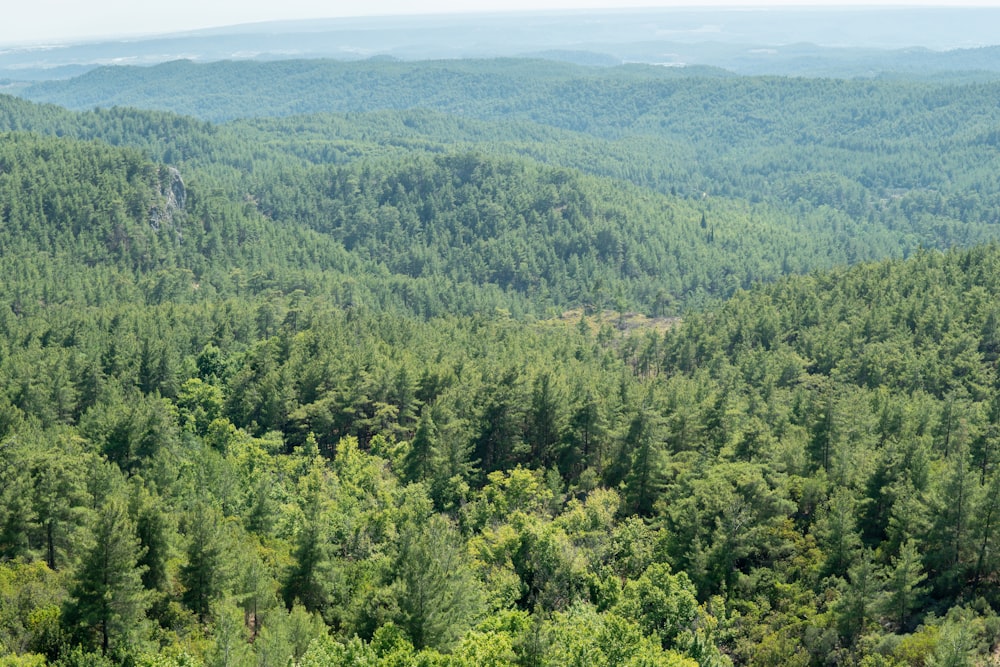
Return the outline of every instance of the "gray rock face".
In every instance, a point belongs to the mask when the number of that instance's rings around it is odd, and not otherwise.
[[[166,189],[167,205],[168,209],[184,210],[186,201],[186,189],[179,170],[173,167],[167,167],[167,173],[168,181]]]
[[[173,167],[167,167],[161,171],[161,177],[159,181],[159,202],[150,210],[150,224],[154,229],[159,230],[162,224],[171,224],[174,214],[184,210],[186,202],[186,189],[179,170]]]

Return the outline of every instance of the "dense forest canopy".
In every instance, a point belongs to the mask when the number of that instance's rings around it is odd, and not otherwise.
[[[513,61],[449,63],[228,63],[100,70],[61,87],[89,109],[107,84],[132,106],[76,111],[0,95],[0,665],[227,665],[985,665],[1000,641],[1000,446],[999,187],[994,84],[743,78],[635,67],[607,70]]]
[[[74,87],[99,96],[98,78],[130,104],[143,103],[134,96],[154,95],[147,104],[218,117],[203,105],[215,103],[217,110],[255,117],[215,126],[157,112],[114,109],[73,115],[49,106],[45,115],[8,97],[3,106],[11,127],[138,146],[159,161],[207,170],[225,181],[230,197],[251,197],[314,227],[320,225],[345,240],[322,179],[344,178],[344,170],[321,169],[328,164],[371,174],[365,181],[381,190],[398,180],[400,165],[420,156],[473,156],[482,162],[527,160],[598,176],[607,186],[560,174],[554,195],[579,199],[584,191],[609,202],[620,201],[635,212],[605,210],[584,220],[570,220],[576,207],[553,199],[549,225],[569,227],[549,254],[516,224],[484,267],[470,275],[466,258],[441,259],[450,238],[439,233],[415,247],[398,248],[375,228],[383,258],[392,256],[393,270],[410,276],[445,272],[524,292],[543,307],[609,303],[594,287],[617,279],[628,307],[662,315],[673,309],[663,304],[695,303],[778,275],[890,256],[908,256],[919,248],[971,245],[994,238],[998,216],[995,84],[979,84],[716,77],[654,67],[588,68],[513,60],[417,63],[302,61],[196,64],[180,62],[149,68],[107,68],[70,82],[47,84],[62,103],[72,103]],[[532,167],[501,164],[453,179],[466,181],[471,199],[447,214],[459,221],[499,214],[531,225],[546,197],[539,200]],[[592,248],[602,259],[617,251],[613,266],[591,267],[568,237],[599,234],[601,221],[616,227],[627,217],[637,230],[607,241],[622,248]],[[495,183],[474,181],[513,168],[536,201],[510,197],[491,212],[484,206]],[[400,211],[392,194],[351,203],[383,227]],[[281,117],[289,100],[323,110],[352,109],[352,113]],[[623,180],[668,196],[659,200],[622,187]],[[680,228],[660,226],[663,208]],[[632,250],[631,241],[661,236]],[[416,216],[404,212],[399,232]],[[107,104],[111,97],[80,102]],[[695,234],[691,217],[705,229]]]

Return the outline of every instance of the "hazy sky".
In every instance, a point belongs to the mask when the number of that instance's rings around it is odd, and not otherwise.
[[[326,0],[86,0],[79,2],[65,0],[5,0],[0,25],[0,45],[61,41],[73,39],[161,33],[270,20],[389,14],[404,14],[533,9],[554,9],[655,6],[664,7],[717,5],[721,6],[870,5],[862,0],[703,0],[696,2],[688,0],[494,0]],[[949,5],[941,0],[879,0],[878,5]],[[965,0],[959,4],[971,6],[1000,6],[1000,0]]]

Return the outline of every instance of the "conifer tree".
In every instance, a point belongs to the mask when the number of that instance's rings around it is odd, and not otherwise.
[[[1000,529],[1000,471],[993,471],[989,476],[986,484],[978,489],[975,511],[972,524],[975,536],[976,560],[974,579],[976,586],[993,576],[1000,564],[997,552],[997,545]]]
[[[133,521],[128,515],[126,502],[118,493],[107,499],[97,521],[94,533],[94,545],[84,558],[71,599],[68,603],[64,618],[71,633],[87,643],[98,646],[103,654],[128,648],[139,639],[149,598],[142,584],[143,567],[138,564],[143,552]]]
[[[825,573],[842,576],[846,573],[856,551],[862,543],[857,529],[856,512],[857,502],[853,494],[847,489],[838,489],[829,500],[815,524],[818,542],[823,546],[826,556]]]
[[[45,560],[49,567],[54,570],[65,566],[76,550],[75,538],[86,514],[85,508],[89,500],[82,477],[82,471],[68,451],[58,451],[39,456],[34,463],[34,495],[33,502],[37,516],[36,521],[44,543]]]
[[[651,513],[654,501],[663,483],[663,476],[666,456],[659,433],[659,417],[646,410],[642,410],[632,418],[625,437],[625,451],[630,453],[631,463],[625,482],[625,497],[630,507],[636,514],[647,515]]]
[[[34,508],[31,499],[31,482],[29,471],[15,464],[16,459],[7,451],[0,450],[0,454],[11,457],[9,461],[0,461],[0,560],[28,556],[30,527],[35,518]]]
[[[422,525],[407,526],[402,533],[396,583],[400,614],[400,623],[407,631],[415,647],[447,648],[467,629],[479,611],[481,604],[481,594],[463,555],[456,531],[444,516],[433,515]]]
[[[550,372],[544,372],[534,379],[531,396],[531,402],[528,418],[528,436],[530,440],[532,461],[537,465],[548,467],[557,462],[558,458],[557,446],[562,436],[561,396]]]
[[[404,471],[406,479],[415,482],[422,481],[428,478],[432,471],[432,464],[436,453],[437,427],[432,417],[430,407],[425,407],[421,412],[417,428],[404,461]]]
[[[180,578],[185,587],[181,600],[204,621],[211,611],[211,604],[225,593],[230,573],[230,565],[227,542],[221,518],[218,510],[204,502],[198,502],[188,518],[187,525],[190,540],[187,549],[187,562],[181,569]]]
[[[846,582],[843,587],[842,595],[835,605],[835,610],[841,635],[851,643],[858,639],[874,618],[875,603],[879,598],[882,591],[881,572],[874,562],[870,550],[862,549],[855,562],[848,570]]]
[[[283,582],[282,593],[286,606],[291,607],[296,601],[304,605],[308,611],[321,611],[327,602],[327,596],[322,581],[324,572],[328,565],[327,550],[327,530],[324,525],[326,501],[322,496],[326,491],[322,461],[317,455],[309,472],[300,482],[303,506],[302,523],[295,538],[293,550],[294,563],[290,566]]]
[[[976,471],[970,469],[967,444],[962,425],[958,425],[951,440],[951,453],[947,460],[948,468],[942,478],[930,503],[933,511],[933,519],[927,539],[929,547],[926,555],[928,567],[938,573],[937,589],[951,594],[958,591],[963,585],[973,547],[970,541],[973,503],[976,489]]]
[[[168,583],[167,563],[171,553],[169,536],[175,527],[170,520],[168,512],[161,500],[144,489],[134,491],[133,512],[136,516],[136,531],[143,549],[143,554],[139,561],[144,570],[142,577],[144,587],[151,591],[166,591]]]
[[[893,559],[886,583],[886,592],[882,602],[882,607],[886,616],[888,616],[898,629],[905,630],[911,615],[921,595],[925,592],[921,584],[927,577],[923,570],[917,546],[912,539],[902,545],[898,556]]]
[[[214,601],[211,606],[214,644],[206,654],[206,666],[211,667],[245,667],[254,664],[252,657],[247,628],[244,621],[244,617],[239,607],[233,600],[227,598]]]
[[[569,446],[564,449],[560,469],[569,473],[569,478],[574,479],[588,467],[595,467],[598,475],[602,473],[601,466],[603,453],[601,449],[605,435],[605,426],[599,405],[592,390],[588,388],[570,416],[567,438]]]

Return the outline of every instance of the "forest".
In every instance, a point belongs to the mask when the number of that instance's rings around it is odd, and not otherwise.
[[[1000,645],[1000,141],[994,84],[962,81],[790,79],[644,67],[599,68],[504,60],[419,63],[306,61],[104,68],[70,81],[39,84],[60,105],[0,97],[0,667],[467,666],[990,665]]]

